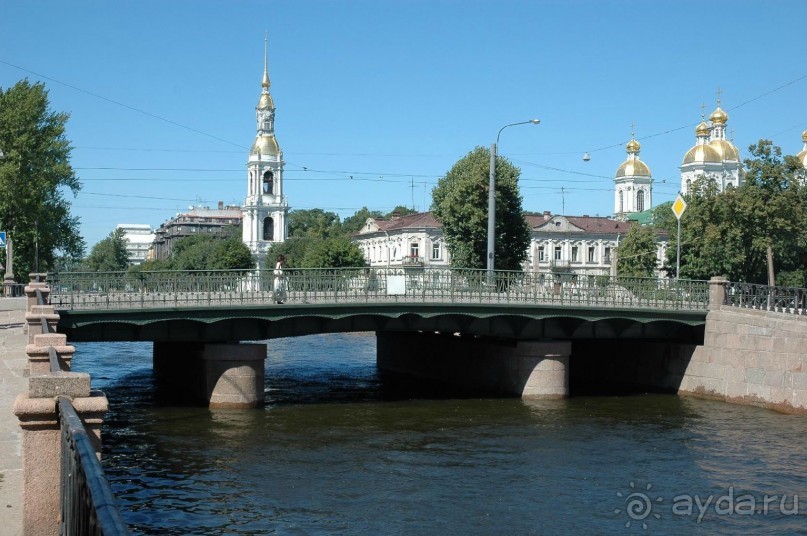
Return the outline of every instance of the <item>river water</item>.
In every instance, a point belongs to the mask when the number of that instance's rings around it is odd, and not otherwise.
[[[267,403],[263,409],[247,411],[212,411],[159,399],[153,385],[150,343],[78,343],[73,369],[92,373],[93,386],[105,390],[111,405],[104,428],[104,465],[128,523],[137,534],[293,534],[606,534],[615,533],[672,534],[807,534],[807,417],[785,415],[762,409],[665,395],[575,397],[561,401],[442,397],[430,392],[409,393],[387,389],[376,376],[374,334],[335,334],[269,341],[267,368]]]

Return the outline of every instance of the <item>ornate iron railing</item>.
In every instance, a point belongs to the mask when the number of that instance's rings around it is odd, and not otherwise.
[[[708,302],[708,283],[700,281],[582,275],[567,273],[533,273],[498,271],[491,279],[485,270],[468,270],[408,267],[398,268],[288,269],[279,278],[270,271],[179,271],[84,273],[57,273],[50,276],[52,282],[50,300],[57,309],[94,310],[169,307],[202,307],[270,304],[281,300],[287,303],[320,303],[324,304],[409,302],[424,303],[497,303],[567,305],[654,309],[705,310]]]
[[[82,422],[68,397],[60,396],[58,400],[58,408],[61,432],[61,490],[62,536],[115,535],[127,535],[129,532],[118,511],[112,491],[97,457],[91,440]]]
[[[764,310],[802,315],[807,314],[807,289],[802,288],[782,287],[745,283],[738,283],[728,282],[726,290],[726,300],[728,305],[743,308]]]

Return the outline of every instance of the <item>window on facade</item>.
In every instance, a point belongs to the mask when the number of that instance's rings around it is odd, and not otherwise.
[[[538,249],[538,258],[539,262],[541,262],[545,261],[545,251],[543,246],[540,246]]]
[[[588,249],[588,262],[592,262],[591,263],[595,262],[596,258],[595,253],[595,247],[591,246]]]
[[[691,187],[692,183],[691,179],[687,179],[686,184],[686,192],[684,193],[687,193],[691,191]]]
[[[268,241],[274,241],[274,223],[273,218],[269,217],[265,217],[263,221],[263,240]]]
[[[438,243],[433,243],[432,246],[432,260],[436,260],[440,259],[440,244]]]
[[[416,259],[419,255],[419,245],[417,242],[414,242],[410,243],[410,256]]]
[[[606,247],[604,251],[605,258],[605,262],[608,263],[612,262],[611,261],[611,249],[610,247]]]
[[[576,246],[573,246],[571,252],[571,261],[574,262],[578,262],[578,249],[580,249]]]
[[[637,211],[640,212],[644,211],[645,199],[645,193],[642,189],[637,192]]]
[[[264,173],[263,178],[263,193],[268,194],[273,194],[273,173],[270,169]]]
[[[619,213],[624,212],[624,195],[623,191],[619,191],[619,197],[618,195],[619,205]]]
[[[562,250],[561,246],[555,246],[554,251],[554,260],[561,260]]]

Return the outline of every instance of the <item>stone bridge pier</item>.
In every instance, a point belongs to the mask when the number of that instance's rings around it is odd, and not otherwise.
[[[377,365],[381,375],[406,377],[439,382],[470,390],[529,398],[557,399],[568,396],[569,386],[569,359],[571,352],[571,341],[526,341],[490,339],[421,332],[377,332]]]
[[[154,372],[158,380],[166,386],[191,399],[207,402],[210,408],[225,408],[238,409],[260,407],[264,401],[264,378],[267,344],[213,343],[179,342],[154,342],[153,361]]]

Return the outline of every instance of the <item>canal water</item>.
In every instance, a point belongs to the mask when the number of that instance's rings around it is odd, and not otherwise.
[[[73,369],[92,372],[93,385],[106,391],[111,406],[104,428],[104,464],[127,521],[136,534],[182,535],[335,534],[465,535],[470,534],[784,534],[807,533],[807,417],[785,415],[762,409],[663,395],[576,397],[561,401],[528,401],[488,398],[450,398],[426,391],[414,393],[387,389],[376,376],[374,334],[336,334],[269,341],[267,372],[268,397],[264,409],[248,411],[217,411],[179,405],[155,394],[149,343],[78,343]]]

